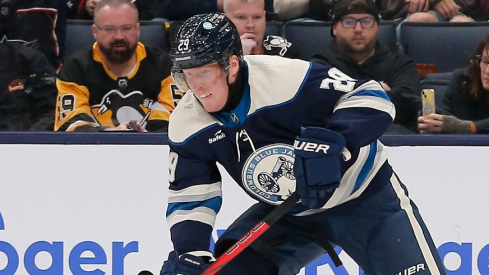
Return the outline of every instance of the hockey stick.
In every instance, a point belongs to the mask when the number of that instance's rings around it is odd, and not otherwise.
[[[251,230],[247,233],[237,242],[208,267],[201,275],[214,275],[252,243],[267,230],[272,225],[294,206],[300,199],[299,194],[295,192],[281,204],[273,210]],[[330,255],[337,267],[342,265],[341,261],[328,240],[322,237],[316,235],[317,241]],[[152,273],[148,271],[142,271],[137,275],[152,275]],[[314,232],[310,231],[311,234],[315,235]]]
[[[214,275],[252,243],[268,229],[272,225],[294,206],[300,199],[299,194],[296,192],[284,201],[273,210],[261,221],[256,225],[238,241],[223,254],[200,275]]]
[[[256,225],[237,242],[223,254],[205,270],[203,272],[201,275],[214,275],[246,248],[255,240],[260,236],[272,225],[294,206],[300,199],[298,192],[293,192],[291,196],[273,210],[261,221]],[[144,270],[137,275],[147,275],[152,274],[151,272]]]

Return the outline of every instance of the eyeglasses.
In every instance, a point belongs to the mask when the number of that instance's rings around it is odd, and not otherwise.
[[[489,64],[489,59],[487,58],[482,58],[482,56],[480,55],[476,55],[474,59],[478,67],[479,66],[480,68],[484,67],[484,68],[488,66]]]
[[[109,35],[115,35],[119,29],[123,35],[127,35],[132,33],[132,31],[137,27],[134,25],[125,25],[118,28],[119,27],[112,26],[108,26],[100,27],[96,25],[97,28],[102,31]]]
[[[375,19],[371,18],[363,18],[359,19],[351,18],[343,18],[342,20],[341,18],[342,26],[345,28],[355,28],[355,27],[359,21],[361,25],[364,28],[371,28],[373,27],[375,23]]]

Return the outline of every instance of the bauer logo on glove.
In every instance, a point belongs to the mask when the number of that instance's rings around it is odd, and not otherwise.
[[[297,191],[300,195],[302,204],[310,208],[318,208],[323,206],[329,199],[332,195],[334,191],[339,185],[342,175],[341,170],[342,152],[345,147],[346,142],[342,135],[333,131],[327,129],[315,127],[310,127],[301,129],[301,135],[297,137],[294,143],[294,151],[295,155],[294,172],[296,179]]]
[[[314,142],[302,142],[298,140],[295,140],[294,145],[294,149],[297,150],[301,150],[311,152],[319,153],[324,152],[322,153],[327,154],[330,147],[329,145],[313,143]]]

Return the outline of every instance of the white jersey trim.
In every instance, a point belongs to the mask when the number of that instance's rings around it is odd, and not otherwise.
[[[203,201],[207,199],[215,197],[222,196],[222,182],[217,182],[212,184],[203,184],[192,186],[179,190],[168,190],[168,203],[184,202]]]
[[[215,222],[217,213],[215,213],[212,209],[205,207],[198,207],[191,210],[177,210],[167,217],[167,223],[169,228],[172,228],[175,224],[186,221],[191,220],[207,224],[213,227]]]
[[[425,260],[430,271],[430,274],[435,275],[439,275],[440,273],[438,267],[428,244],[425,237],[422,229],[419,223],[414,214],[412,207],[410,203],[410,198],[406,196],[406,195],[394,173],[390,180],[392,186],[398,197],[400,201],[400,207],[405,211],[410,222],[416,239]]]
[[[244,57],[249,69],[249,75],[248,79],[250,87],[251,101],[250,109],[248,115],[266,106],[267,107],[278,105],[293,99],[297,94],[309,70],[311,63],[297,59],[289,59],[276,56],[262,55],[249,55]],[[277,87],[281,87],[280,93],[267,93],[262,91],[274,91]],[[260,68],[255,70],[255,67]]]

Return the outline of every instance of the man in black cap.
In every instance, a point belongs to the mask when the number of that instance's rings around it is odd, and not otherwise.
[[[388,48],[377,41],[380,17],[374,2],[370,0],[341,0],[335,7],[332,22],[331,34],[334,38],[328,48],[312,57],[312,61],[331,65],[357,79],[370,78],[380,82],[396,108],[396,116],[393,124],[388,132],[412,133],[416,131],[416,121],[420,105],[420,96],[421,86],[416,67],[415,62],[405,56],[391,52]]]

